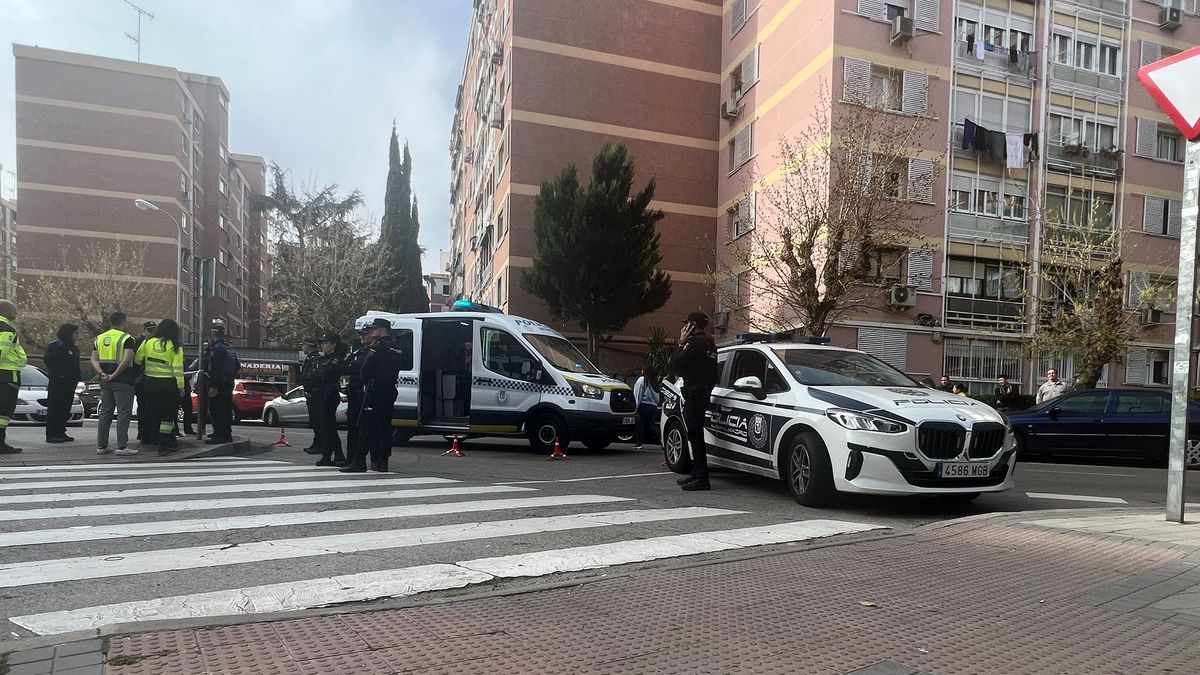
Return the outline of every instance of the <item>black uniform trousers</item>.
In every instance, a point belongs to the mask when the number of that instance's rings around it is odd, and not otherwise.
[[[367,447],[363,439],[362,426],[362,413],[365,402],[364,395],[354,391],[355,387],[351,387],[351,393],[349,394],[347,416],[348,430],[345,454],[351,466],[357,467],[364,466],[367,455]]]
[[[362,418],[362,443],[370,453],[372,464],[378,466],[385,466],[391,455],[392,425],[393,408],[398,393],[394,387],[385,389],[376,386],[367,399]]]
[[[318,402],[318,427],[316,444],[321,448],[323,459],[338,462],[345,460],[337,425],[336,411],[341,402],[338,388],[331,388],[315,392]]]
[[[179,403],[179,395],[174,378],[155,378],[147,377],[145,388],[148,407],[153,409],[153,416],[156,421],[156,426],[151,431],[157,434],[159,444],[170,444],[174,442],[172,430],[176,420]],[[140,416],[142,408],[138,408]],[[139,419],[139,428],[142,423]]]
[[[50,378],[48,388],[46,435],[47,439],[66,436],[66,425],[70,418],[70,411],[74,399],[75,389],[78,382],[65,378]]]
[[[689,389],[684,394],[684,411],[689,443],[691,450],[692,462],[691,479],[699,481],[708,481],[709,477],[704,431],[711,394],[711,390],[697,390]]]
[[[320,429],[320,420],[321,422],[320,407],[321,393],[317,390],[310,390],[305,388],[305,401],[307,412],[309,428],[313,431],[313,440],[311,447],[317,449],[322,449],[322,435]]]
[[[232,383],[215,383],[209,386],[217,391],[216,395],[210,397],[210,413],[213,429],[211,438],[221,440],[232,440]]]
[[[153,443],[157,443],[157,435],[158,421],[154,411],[154,407],[148,398],[144,375],[139,377],[135,385],[135,396],[138,408],[138,432],[137,437],[139,441]]]
[[[20,387],[20,371],[0,370],[0,443],[4,443],[7,428],[15,409]]]

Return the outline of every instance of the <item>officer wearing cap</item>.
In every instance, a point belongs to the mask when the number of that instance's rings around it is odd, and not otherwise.
[[[317,361],[321,355],[316,338],[306,338],[302,344],[301,349],[303,356],[300,374],[300,383],[305,391],[305,398],[309,427],[313,433],[313,442],[307,447],[303,448],[303,452],[310,454],[322,454],[319,442],[320,437],[318,426],[320,417],[318,407],[319,403],[314,385],[313,375]]]
[[[368,352],[369,336],[373,327],[369,324],[360,329],[360,339],[356,347],[351,351],[342,364],[342,375],[348,378],[347,393],[348,400],[347,419],[348,432],[345,451],[347,459],[339,465],[343,472],[362,472],[366,470],[365,459],[367,452],[362,440],[362,420],[361,415],[364,405],[365,389],[361,374],[362,367]]]
[[[336,412],[340,402],[340,381],[342,374],[343,347],[340,336],[334,333],[326,333],[319,338],[318,343],[321,354],[316,362],[312,377],[313,394],[317,401],[318,422],[317,427],[318,440],[314,443],[322,449],[322,458],[316,462],[316,466],[337,466],[345,461],[337,425]]]
[[[703,330],[709,325],[708,317],[702,312],[692,312],[686,319],[680,333],[679,343],[681,348],[673,358],[673,364],[677,373],[683,378],[684,416],[692,458],[691,475],[677,481],[685,491],[710,490],[704,431],[711,394],[717,382],[718,376],[717,349],[714,340]]]
[[[398,394],[397,383],[403,360],[391,337],[391,322],[379,316],[368,325],[362,339],[367,346],[360,374],[364,389],[364,405],[361,415],[359,443],[355,454],[345,472],[365,471],[366,454],[370,455],[372,471],[387,472],[391,449],[393,408]]]
[[[232,442],[232,395],[237,368],[235,358],[225,339],[225,329],[222,324],[214,323],[211,330],[211,342],[207,350],[205,373],[210,403],[210,413],[213,426],[213,431],[206,444],[215,444]]]

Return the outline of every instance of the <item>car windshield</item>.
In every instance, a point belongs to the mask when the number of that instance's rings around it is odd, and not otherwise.
[[[277,396],[280,392],[278,385],[269,383],[251,382],[243,383],[244,391],[253,392],[269,393]]]
[[[22,368],[21,375],[21,386],[25,387],[40,388],[48,388],[49,380],[46,374],[36,367],[28,365]]]
[[[525,333],[524,337],[531,343],[537,352],[557,369],[567,372],[596,374],[600,372],[574,345],[562,337]]]
[[[792,376],[801,384],[811,386],[889,386],[918,387],[922,386],[899,371],[876,358],[865,353],[828,349],[774,349],[776,355],[781,359]]]

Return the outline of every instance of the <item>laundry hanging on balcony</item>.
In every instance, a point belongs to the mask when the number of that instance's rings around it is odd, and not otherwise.
[[[1009,133],[1005,135],[1006,145],[1006,155],[1007,157],[1006,168],[1011,169],[1019,169],[1024,168],[1025,161],[1024,156],[1024,142],[1023,135],[1018,133]]]

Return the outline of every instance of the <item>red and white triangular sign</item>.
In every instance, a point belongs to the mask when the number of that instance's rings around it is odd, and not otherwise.
[[[1200,88],[1197,84],[1200,80],[1200,45],[1170,57],[1140,68],[1137,74],[1138,79],[1186,139],[1193,141],[1200,139]]]

